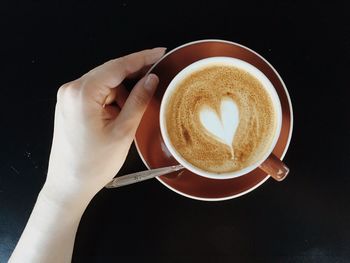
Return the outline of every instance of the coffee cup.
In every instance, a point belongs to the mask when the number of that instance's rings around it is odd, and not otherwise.
[[[256,67],[242,60],[230,57],[210,57],[193,63],[182,70],[174,77],[168,86],[161,101],[160,114],[160,126],[162,137],[168,149],[175,159],[187,169],[198,175],[213,179],[229,179],[245,175],[258,167],[280,182],[288,175],[289,168],[279,159],[273,153],[280,134],[282,122],[282,115],[281,104],[277,92],[268,78]]]

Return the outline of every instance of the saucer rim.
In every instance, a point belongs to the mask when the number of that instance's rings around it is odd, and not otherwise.
[[[287,88],[283,80],[277,71],[265,58],[255,51],[241,44],[232,41],[217,39],[204,39],[202,40],[198,40],[186,43],[173,49],[168,52],[155,63],[148,71],[146,75],[152,72],[155,67],[168,56],[178,50],[187,46],[205,42],[218,42],[230,44],[238,46],[247,50],[251,52],[262,59],[273,71],[276,75],[280,81],[286,94],[289,106],[290,112],[290,128],[286,145],[280,158],[283,160],[289,147],[292,135],[294,124],[293,109],[290,96]],[[250,188],[238,194],[217,198],[206,198],[190,195],[180,191],[174,188],[167,184],[157,176],[156,179],[169,189],[173,191],[182,196],[196,200],[203,201],[223,201],[233,199],[247,194],[251,192],[256,189],[264,183],[271,177],[268,175],[257,184]],[[138,153],[142,161],[147,168],[147,169],[151,169],[141,153],[135,136],[134,142]]]

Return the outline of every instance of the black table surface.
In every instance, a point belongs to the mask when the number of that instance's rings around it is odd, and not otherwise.
[[[6,262],[19,238],[45,179],[52,136],[56,91],[61,84],[77,78],[100,63],[141,49],[163,46],[171,49],[189,41],[212,38],[231,40],[247,46],[261,54],[279,71],[289,90],[293,104],[295,123],[291,144],[285,159],[291,170],[289,177],[281,183],[270,180],[254,191],[236,199],[218,202],[205,202],[188,199],[171,191],[155,180],[111,190],[103,189],[91,202],[81,220],[74,247],[73,262],[322,262],[350,262],[350,122],[349,84],[350,68],[350,27],[347,2],[302,1],[280,1],[273,3],[242,1],[216,1],[195,3],[134,1],[114,1],[110,3],[87,1],[38,1],[16,1],[2,2],[0,6],[1,36],[1,95],[0,202],[0,262]],[[133,146],[120,174],[143,170],[145,167]]]

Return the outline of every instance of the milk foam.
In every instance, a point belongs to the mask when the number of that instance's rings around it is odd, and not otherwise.
[[[275,133],[277,120],[272,101],[268,93],[259,81],[246,71],[231,66],[221,65],[213,65],[194,72],[179,83],[169,100],[165,111],[166,129],[171,143],[181,157],[196,167],[209,172],[222,173],[237,171],[250,165],[260,159],[270,146]]]
[[[206,130],[217,140],[225,144],[230,147],[230,148],[233,155],[233,142],[234,138],[239,122],[239,111],[237,105],[231,98],[227,97],[223,98],[221,102],[219,116],[216,111],[209,106],[205,105],[199,112],[200,118],[201,123]]]

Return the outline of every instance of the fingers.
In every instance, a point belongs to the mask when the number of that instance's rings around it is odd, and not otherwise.
[[[140,80],[135,86],[131,92],[122,109],[120,113],[116,122],[116,127],[120,128],[121,127],[133,138],[139,124],[148,104],[150,101],[155,91],[159,81],[158,77],[154,74],[150,74]]]
[[[91,79],[95,83],[109,88],[113,88],[117,86],[128,76],[137,72],[146,66],[152,65],[164,55],[166,48],[153,48],[155,49],[146,50],[135,53],[119,58],[109,61],[101,65],[87,73],[84,77]]]

